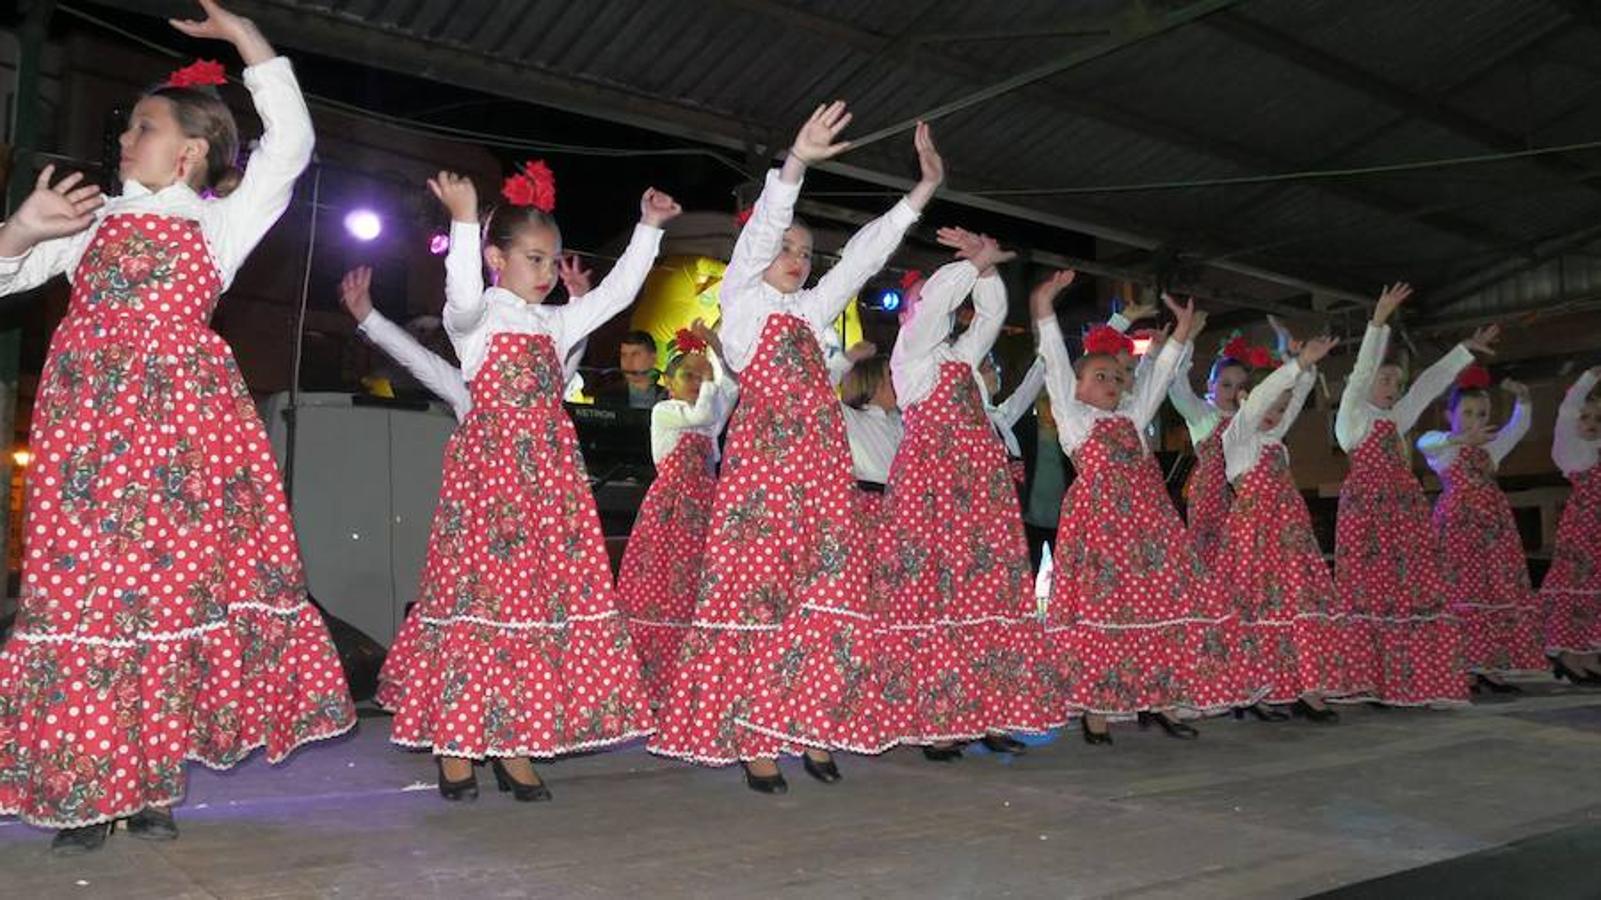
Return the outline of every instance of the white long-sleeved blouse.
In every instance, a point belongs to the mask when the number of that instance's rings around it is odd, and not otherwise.
[[[471,382],[484,360],[491,337],[496,333],[543,334],[552,339],[559,360],[565,361],[573,348],[633,302],[653,266],[663,233],[661,229],[641,223],[636,226],[627,247],[609,273],[579,301],[557,306],[528,303],[510,291],[495,286],[485,289],[481,259],[481,238],[478,223],[452,222],[450,249],[446,257],[446,300],[443,321],[461,362],[464,377]]]
[[[1579,433],[1578,426],[1582,409],[1597,385],[1597,377],[1590,371],[1585,371],[1567,391],[1559,408],[1554,430],[1552,454],[1553,461],[1564,474],[1571,477],[1587,471],[1596,465],[1601,454],[1601,441],[1587,441]]]
[[[250,253],[290,205],[296,179],[309,163],[315,140],[311,119],[289,60],[277,57],[244,70],[243,79],[265,128],[256,150],[251,154],[241,182],[227,197],[207,199],[182,181],[153,192],[136,181],[125,181],[122,196],[108,199],[95,213],[95,224],[77,234],[42,242],[19,257],[0,258],[0,296],[32,289],[60,273],[71,280],[100,223],[108,216],[120,214],[148,214],[188,218],[198,222],[213,264],[226,291]]]
[[[1532,409],[1529,403],[1518,400],[1509,419],[1498,431],[1494,437],[1483,445],[1493,467],[1498,467],[1502,461],[1527,434],[1532,424]],[[1438,475],[1443,475],[1459,456],[1460,446],[1452,442],[1450,431],[1432,430],[1421,435],[1416,443],[1431,468]]]
[[[738,401],[738,384],[724,369],[716,353],[708,349],[706,354],[713,373],[711,381],[703,383],[695,404],[675,399],[661,400],[652,407],[650,431],[653,461],[659,466],[668,458],[684,436],[691,433],[704,435],[712,439],[712,462],[719,460],[718,438]]]
[[[1116,410],[1108,411],[1083,403],[1076,398],[1076,378],[1060,327],[1055,316],[1036,321],[1040,354],[1046,365],[1046,383],[1062,449],[1070,455],[1082,445],[1100,419],[1121,416],[1131,419],[1145,444],[1145,430],[1157,413],[1187,345],[1170,340],[1166,342],[1145,375],[1136,379],[1129,393]]]
[[[906,409],[927,398],[937,384],[940,366],[946,362],[961,362],[977,380],[977,368],[999,335],[1006,314],[1006,293],[1004,282],[997,276],[980,277],[977,269],[966,260],[942,266],[923,285],[919,301],[899,330],[890,360],[890,370],[899,407]],[[956,310],[971,292],[974,300],[974,316],[967,329],[953,341],[950,337]]]
[[[1233,482],[1244,476],[1258,463],[1265,448],[1280,444],[1299,415],[1316,381],[1316,369],[1302,369],[1297,359],[1292,358],[1278,368],[1248,393],[1237,414],[1231,418],[1222,435],[1227,478]],[[1286,390],[1292,391],[1290,401],[1280,422],[1271,429],[1261,429],[1262,418]]]
[[[1404,435],[1433,401],[1450,387],[1457,375],[1473,361],[1469,348],[1459,344],[1419,375],[1396,404],[1387,410],[1375,406],[1370,399],[1373,380],[1384,356],[1390,334],[1389,326],[1372,326],[1367,328],[1352,371],[1347,381],[1336,417],[1335,430],[1337,442],[1348,453],[1353,452],[1367,436],[1377,421],[1386,420],[1393,422],[1398,434]]]
[[[777,314],[789,314],[807,322],[819,340],[869,278],[881,270],[919,214],[905,199],[858,231],[844,247],[837,263],[812,287],[785,294],[765,282],[762,275],[781,251],[784,231],[794,222],[794,207],[802,185],[785,183],[776,169],[769,171],[763,191],[736,243],[720,288],[721,324],[719,329],[725,352],[725,362],[737,373],[750,364],[768,317]]]

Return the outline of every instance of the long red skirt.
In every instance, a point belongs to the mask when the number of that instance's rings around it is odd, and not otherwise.
[[[1601,652],[1601,464],[1571,477],[1573,489],[1565,504],[1558,527],[1551,565],[1542,583],[1539,597],[1544,609],[1545,649],[1548,654],[1567,652],[1583,654]]]

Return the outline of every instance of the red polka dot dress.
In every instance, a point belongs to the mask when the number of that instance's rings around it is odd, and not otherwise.
[[[1200,588],[1205,572],[1165,490],[1155,460],[1146,451],[1131,419],[1115,414],[1096,419],[1086,440],[1072,454],[1077,476],[1063,499],[1046,624],[1049,658],[1066,709],[1124,719],[1142,711],[1175,709],[1202,714],[1253,702],[1259,694],[1244,684],[1239,629],[1229,610],[1208,602]]]
[[[198,222],[182,216],[113,212],[101,220],[76,268],[68,313],[53,336],[33,412],[21,603],[15,629],[0,655],[0,811],[39,826],[70,828],[126,817],[146,807],[172,805],[184,797],[186,760],[226,769],[263,745],[274,763],[305,743],[344,732],[355,724],[351,699],[322,618],[307,596],[295,535],[263,427],[228,345],[207,326],[223,283]]]
[[[471,380],[472,408],[447,444],[444,475],[419,596],[394,643],[381,674],[379,702],[394,712],[391,741],[454,757],[548,757],[615,744],[650,733],[652,723],[636,653],[617,606],[598,518],[572,424],[559,404],[564,382],[557,348],[546,334],[503,332],[490,334],[481,364]]]
[[[1342,606],[1368,632],[1373,646],[1375,671],[1371,675],[1375,698],[1392,705],[1419,705],[1466,702],[1468,690],[1460,655],[1460,624],[1450,611],[1447,588],[1441,573],[1441,555],[1422,488],[1412,472],[1394,422],[1379,418],[1350,455],[1351,467],[1340,494],[1337,525],[1335,579]]]
[[[1508,500],[1496,483],[1492,456],[1481,446],[1458,446],[1452,463],[1440,474],[1444,489],[1434,508],[1434,522],[1445,559],[1444,570],[1450,608],[1461,624],[1463,662],[1470,671],[1496,673],[1544,669],[1545,661],[1541,637],[1541,610],[1531,586],[1522,545]]]
[[[770,757],[811,747],[873,753],[888,748],[881,726],[882,704],[872,684],[871,664],[877,657],[869,579],[869,548],[864,538],[839,400],[831,390],[819,342],[811,326],[797,315],[769,313],[750,362],[740,373],[742,398],[729,427],[692,628],[681,647],[677,676],[650,747],[653,752],[715,766]]]
[[[640,660],[643,678],[653,705],[660,706],[668,695],[676,673],[679,648],[691,624],[716,488],[714,440],[705,434],[683,434],[672,452],[657,466],[656,477],[641,506],[623,558],[618,585],[618,599]]]
[[[1544,645],[1547,653],[1571,652],[1581,654],[1601,651],[1601,466],[1592,466],[1582,471],[1568,473],[1573,489],[1566,501],[1559,521],[1551,565],[1542,584],[1539,596],[1544,612]]]
[[[879,620],[879,660],[889,733],[903,743],[922,744],[975,739],[995,731],[1043,731],[1066,721],[1047,693],[1052,682],[1040,668],[1044,660],[1043,631],[1037,614],[1031,570],[1016,494],[1007,468],[1004,449],[984,411],[973,370],[962,361],[941,362],[932,392],[905,411],[907,431],[886,492],[874,588],[883,602]]]
[[[1353,626],[1340,606],[1331,575],[1314,536],[1309,511],[1291,476],[1286,448],[1276,441],[1263,446],[1258,461],[1238,481],[1216,563],[1207,578],[1206,589],[1215,602],[1232,610],[1241,623],[1246,684],[1268,685],[1267,703],[1291,703],[1304,696],[1339,697],[1366,692],[1372,665],[1372,650],[1366,629]]]
[[[1221,440],[1231,416],[1219,416],[1210,434],[1194,446],[1196,461],[1185,486],[1187,528],[1202,565],[1208,569],[1212,567],[1222,544],[1233,493],[1227,478]]]

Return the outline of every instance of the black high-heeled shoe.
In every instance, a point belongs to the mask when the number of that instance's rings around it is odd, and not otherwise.
[[[1199,738],[1199,732],[1192,726],[1162,714],[1144,711],[1137,714],[1139,726],[1144,729],[1154,722],[1170,737],[1182,740],[1193,740]]]
[[[780,771],[770,776],[758,776],[752,773],[748,764],[742,764],[747,785],[751,790],[768,795],[778,795],[787,794],[787,783]]]
[[[1583,669],[1576,670],[1569,667],[1559,658],[1552,658],[1552,665],[1553,676],[1560,680],[1565,679],[1575,685],[1590,686],[1601,684],[1601,678]]]
[[[1260,703],[1244,707],[1236,707],[1232,710],[1233,716],[1236,720],[1243,720],[1247,714],[1262,722],[1277,722],[1290,720],[1290,715]]]
[[[1338,722],[1340,718],[1338,713],[1330,708],[1317,709],[1303,699],[1297,699],[1292,708],[1292,714],[1304,718],[1311,722],[1321,724],[1333,724]]]
[[[501,759],[497,758],[491,760],[491,766],[499,791],[512,793],[517,802],[540,802],[552,800],[552,794],[546,785],[541,781],[534,784],[529,784],[516,780],[505,767]]]
[[[125,828],[131,837],[151,841],[169,841],[178,839],[179,833],[173,814],[169,809],[157,807],[148,807],[125,820]]]
[[[435,756],[438,773],[438,788],[441,795],[445,800],[454,802],[465,801],[475,801],[478,797],[478,787],[475,773],[470,769],[468,778],[458,781],[449,781],[444,772],[442,757]]]
[[[116,826],[114,821],[75,828],[62,829],[57,832],[51,842],[50,851],[55,856],[78,856],[87,854],[101,849]]]
[[[808,754],[803,754],[803,768],[806,773],[823,784],[833,784],[842,780],[842,776],[833,759],[831,758],[823,762],[817,762]],[[958,748],[958,756],[960,752]]]
[[[1020,741],[1005,734],[994,733],[985,735],[981,740],[982,744],[993,753],[1015,755],[1024,755],[1027,751],[1027,745]]]
[[[1097,732],[1090,729],[1087,717],[1080,719],[1083,738],[1086,743],[1092,745],[1110,745],[1114,742],[1109,730]]]
[[[945,747],[926,746],[921,749],[926,760],[936,762],[953,762],[961,759],[963,755],[962,749],[959,745],[953,744]]]
[[[1474,685],[1495,694],[1523,694],[1524,692],[1521,688],[1513,684],[1494,680],[1480,673],[1474,673]]]

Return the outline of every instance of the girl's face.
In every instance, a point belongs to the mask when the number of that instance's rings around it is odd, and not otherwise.
[[[667,384],[669,395],[674,399],[693,404],[697,402],[704,383],[711,378],[711,367],[705,356],[699,353],[692,353],[683,358]]]
[[[555,286],[561,250],[559,235],[551,228],[529,225],[517,230],[505,250],[492,244],[484,249],[484,259],[493,274],[496,285],[515,294],[527,304],[542,304]]]
[[[979,373],[988,395],[993,398],[999,390],[1000,380],[998,371],[992,360],[986,357],[979,366]]]
[[[1590,399],[1581,409],[1578,425],[1579,436],[1586,441],[1594,441],[1601,440],[1601,399]]]
[[[1082,374],[1077,380],[1076,398],[1081,402],[1105,411],[1116,411],[1129,382],[1129,374],[1118,358],[1098,356],[1088,360],[1084,365]]]
[[[802,226],[791,226],[784,232],[781,251],[764,272],[764,281],[782,293],[792,293],[798,291],[806,282],[811,272],[813,249],[813,238],[810,230]]]
[[[1210,383],[1209,388],[1213,403],[1221,410],[1232,413],[1238,411],[1242,391],[1248,381],[1248,374],[1242,367],[1231,365],[1221,369]]]
[[[1380,365],[1377,370],[1371,390],[1370,400],[1378,408],[1388,410],[1401,398],[1404,378],[1402,370],[1399,366],[1392,364]]]
[[[1283,420],[1288,408],[1292,396],[1290,391],[1284,391],[1264,414],[1261,420],[1259,430],[1266,432],[1277,428]]]
[[[171,101],[164,97],[146,96],[138,102],[130,115],[127,129],[119,137],[120,153],[119,175],[124,180],[134,180],[154,192],[180,181],[192,183],[204,178],[209,144],[204,138],[189,138],[181,130]]]
[[[1452,434],[1461,434],[1470,429],[1487,425],[1490,418],[1490,402],[1487,397],[1476,395],[1468,395],[1460,398],[1449,416]]]

